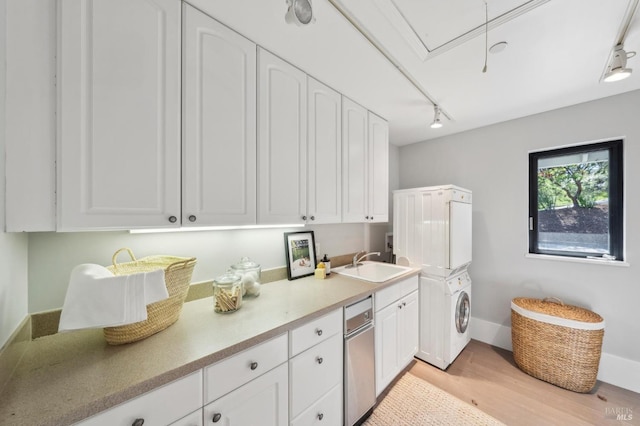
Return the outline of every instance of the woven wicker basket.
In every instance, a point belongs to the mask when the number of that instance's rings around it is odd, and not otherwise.
[[[544,299],[514,298],[511,305],[513,356],[518,367],[525,372],[534,377],[572,391],[585,393],[591,390],[596,382],[604,332],[604,320],[600,315],[583,308],[563,304],[560,300],[553,298]]]
[[[107,342],[112,345],[117,345],[129,343],[141,340],[165,329],[177,321],[180,315],[189,287],[192,273],[196,263],[196,259],[170,256],[152,256],[136,259],[131,250],[127,248],[122,248],[115,252],[112,258],[112,265],[107,267],[115,275],[126,275],[143,272],[147,272],[159,269],[165,269],[165,281],[169,295],[167,299],[147,305],[147,320],[122,326],[103,328],[104,335]],[[117,263],[117,255],[126,250],[133,261],[124,263]]]

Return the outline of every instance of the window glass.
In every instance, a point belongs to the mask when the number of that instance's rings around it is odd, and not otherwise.
[[[622,154],[621,141],[608,142],[539,152],[530,154],[530,252],[580,257],[594,256],[622,258]]]

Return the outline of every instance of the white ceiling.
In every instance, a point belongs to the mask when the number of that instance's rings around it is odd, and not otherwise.
[[[634,90],[640,88],[640,11],[631,16],[639,0],[487,0],[489,20],[488,46],[505,40],[509,45],[502,53],[488,54],[487,73],[482,72],[485,59],[485,1],[479,0],[313,0],[315,22],[306,26],[287,24],[284,19],[287,8],[286,0],[186,0],[237,31],[388,120],[391,142],[396,145],[404,145]],[[622,33],[624,19],[633,16],[625,38],[625,50],[639,53],[628,61],[628,67],[636,68],[629,79],[613,83],[600,82],[610,54]],[[442,108],[444,128],[429,129],[433,116],[433,106],[425,95]],[[352,24],[357,23],[367,37]]]

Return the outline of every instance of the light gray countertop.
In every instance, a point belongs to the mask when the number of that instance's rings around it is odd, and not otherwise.
[[[111,346],[107,344],[100,329],[78,331],[47,336],[32,341],[10,379],[0,394],[0,425],[63,425],[75,422],[121,403],[285,332],[337,308],[348,304],[401,280],[419,273],[419,268],[381,284],[373,284],[332,273],[326,280],[317,280],[312,276],[290,281],[284,280],[263,284],[259,298],[244,300],[241,309],[231,314],[218,314],[214,312],[212,298],[207,298],[185,303],[179,320],[167,329],[142,341],[120,346]]]

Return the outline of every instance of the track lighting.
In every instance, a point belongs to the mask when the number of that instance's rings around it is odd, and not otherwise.
[[[623,48],[622,44],[615,45],[613,56],[607,68],[603,81],[610,82],[618,81],[626,78],[630,76],[632,72],[632,68],[626,68],[627,59],[635,56],[635,52],[626,52]]]
[[[440,117],[441,112],[439,107],[436,105],[434,105],[434,119],[430,126],[431,128],[435,129],[440,128],[442,127],[442,123]]]
[[[315,21],[314,15],[313,14],[311,0],[287,0],[288,9],[285,15],[285,21],[288,23],[293,23],[299,26],[306,25]]]

